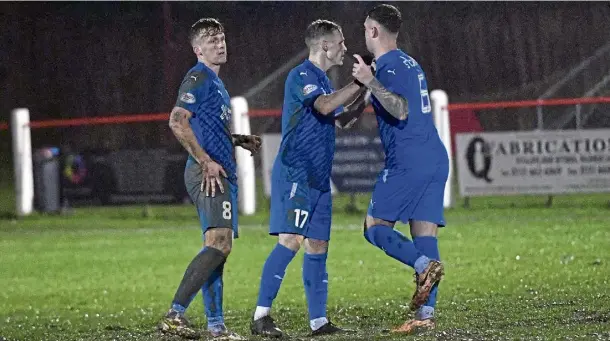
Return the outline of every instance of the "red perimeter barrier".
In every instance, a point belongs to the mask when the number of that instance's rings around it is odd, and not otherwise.
[[[560,106],[597,103],[610,103],[610,97],[587,97],[583,98],[566,98],[516,101],[488,102],[470,103],[449,103],[448,110],[462,110],[467,109],[474,110],[508,108],[517,108],[539,106]],[[151,113],[149,114],[143,114],[112,116],[91,117],[68,119],[58,119],[31,121],[30,128],[41,128],[60,127],[90,125],[131,123],[142,122],[164,121],[169,119],[169,113]],[[249,117],[276,117],[281,115],[281,109],[253,109],[249,111]],[[0,122],[0,130],[7,130],[9,126],[8,122]],[[370,107],[366,110],[371,111]]]

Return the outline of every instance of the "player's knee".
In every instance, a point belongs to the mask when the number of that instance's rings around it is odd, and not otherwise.
[[[366,240],[373,245],[377,245],[373,231],[369,229],[375,226],[385,226],[393,228],[395,223],[376,218],[367,215],[363,225],[363,235]]]
[[[232,250],[232,247],[231,243],[225,243],[217,245],[217,248],[226,256],[224,257],[228,257]]]
[[[232,235],[233,231],[229,228],[213,228],[208,230],[205,234],[205,246],[215,248],[220,250],[227,258],[231,252],[232,248]]]
[[[224,243],[210,243],[206,241],[205,246],[209,248],[214,248],[222,252],[225,257],[228,257],[231,252],[232,248],[232,245]]]
[[[328,252],[328,241],[314,239],[306,238],[304,244],[305,248],[305,252],[309,254],[323,254]]]
[[[363,235],[366,240],[370,243],[371,243],[370,236],[369,238],[368,232],[368,228],[371,227],[368,223],[368,216],[363,223]]]
[[[279,234],[278,239],[278,243],[291,250],[296,252],[299,250],[304,238],[303,236],[295,234]]]
[[[436,237],[438,233],[438,225],[434,223],[426,221],[420,221],[414,220],[410,222],[410,232],[413,237],[423,237],[427,236]]]

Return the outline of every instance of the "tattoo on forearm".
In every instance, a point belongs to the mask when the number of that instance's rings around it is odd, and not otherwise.
[[[170,115],[170,121],[173,123],[179,123],[184,117],[185,119],[185,114],[179,111],[172,111]]]
[[[367,85],[371,90],[372,94],[376,97],[384,108],[394,117],[400,120],[406,119],[408,112],[408,103],[406,99],[401,96],[396,94],[389,91],[375,78]]]
[[[201,149],[192,130],[189,125],[187,117],[185,113],[178,111],[173,111],[170,115],[170,125],[173,132],[176,138],[189,154],[199,162],[205,154],[206,152],[198,153],[198,149]],[[204,155],[197,155],[202,154]]]

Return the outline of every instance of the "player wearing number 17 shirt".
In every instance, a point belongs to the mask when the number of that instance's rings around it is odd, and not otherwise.
[[[327,250],[330,237],[332,204],[330,189],[330,178],[335,145],[335,124],[345,118],[364,109],[365,88],[353,82],[335,92],[325,72],[331,67],[342,64],[346,49],[341,28],[336,23],[325,20],[317,20],[308,26],[305,40],[309,50],[309,58],[291,71],[286,79],[282,115],[282,141],[272,172],[270,234],[278,236],[278,242],[268,257],[263,267],[257,304],[251,326],[252,334],[267,337],[280,337],[284,334],[276,325],[270,314],[272,304],[278,293],[287,267],[303,244],[305,250],[302,272],[312,335],[332,334],[343,331],[330,322],[325,314],[328,294],[328,274],[326,270]]]
[[[443,207],[444,188],[448,177],[449,167],[448,154],[434,126],[425,75],[420,65],[411,57],[399,49],[396,42],[402,21],[401,13],[396,7],[383,4],[377,6],[369,12],[364,24],[367,49],[376,57],[376,72],[373,76],[368,66],[360,60],[353,66],[353,76],[372,91],[372,104],[376,115],[380,137],[385,150],[385,168],[379,175],[373,191],[364,226],[364,237],[368,242],[384,251],[387,255],[415,269],[416,289],[411,302],[411,309],[418,311],[413,319],[392,331],[402,333],[409,333],[422,329],[435,328],[434,309],[438,284],[443,274],[443,266],[440,262],[437,237],[438,227],[444,226]],[[393,228],[397,221],[409,222],[412,241]]]

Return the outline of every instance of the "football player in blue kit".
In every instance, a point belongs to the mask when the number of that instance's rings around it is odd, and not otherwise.
[[[230,130],[231,120],[231,110],[230,97],[222,81],[218,76],[220,66],[227,62],[227,56],[224,27],[217,19],[204,18],[192,25],[189,38],[198,62],[185,76],[180,87],[177,101],[170,115],[170,127],[176,137],[189,154],[184,173],[185,186],[197,210],[203,234],[204,247],[190,263],[176,292],[169,310],[159,324],[159,329],[163,332],[196,339],[201,335],[189,322],[184,315],[186,310],[200,288],[202,293],[208,325],[207,330],[214,339],[229,340],[246,340],[225,327],[223,312],[223,271],[225,262],[231,251],[233,238],[238,238],[236,164],[234,148],[240,146],[254,153],[260,148],[261,142],[259,136],[245,135],[232,135]]]
[[[438,227],[445,226],[443,207],[444,188],[448,177],[449,165],[448,153],[433,123],[432,111],[424,72],[418,62],[397,47],[397,38],[402,21],[401,12],[394,6],[382,4],[370,10],[364,24],[367,50],[374,55],[376,63],[375,76],[357,54],[353,56],[359,61],[354,64],[352,75],[369,89],[385,154],[385,167],[379,175],[375,185],[364,225],[364,236],[367,241],[397,260],[415,269],[416,289],[411,302],[411,309],[416,310],[415,319],[407,321],[393,332],[411,333],[419,329],[430,329],[435,327],[434,311],[438,284],[444,272],[443,266],[440,261],[437,237]],[[412,241],[394,228],[396,221],[409,223]]]
[[[308,59],[290,71],[286,80],[282,113],[282,141],[272,172],[270,234],[278,237],[277,243],[265,262],[261,276],[258,300],[251,327],[252,334],[268,337],[282,337],[283,333],[270,315],[272,304],[278,293],[287,267],[303,244],[305,251],[302,273],[312,335],[332,334],[344,331],[329,321],[326,314],[328,291],[328,274],[326,268],[328,245],[330,238],[332,204],[330,186],[330,178],[335,147],[335,126],[349,125],[364,109],[365,88],[353,82],[335,92],[325,72],[331,67],[342,64],[346,49],[341,27],[332,21],[316,20],[307,27],[305,41],[310,51]]]

